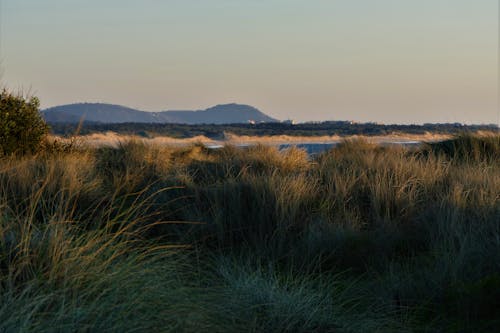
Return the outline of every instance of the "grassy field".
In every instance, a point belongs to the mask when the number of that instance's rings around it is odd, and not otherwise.
[[[446,141],[428,144],[420,148],[384,147],[362,140],[347,140],[334,149],[311,160],[304,151],[292,148],[281,152],[273,147],[258,145],[244,149],[228,146],[214,151],[197,144],[175,148],[130,141],[111,147],[92,148],[78,145],[54,144],[35,156],[0,157],[0,332],[171,332],[494,332],[500,323],[500,135],[485,136],[460,136]]]

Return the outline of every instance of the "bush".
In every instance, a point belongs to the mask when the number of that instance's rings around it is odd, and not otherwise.
[[[38,98],[34,97],[27,99],[20,95],[15,95],[4,89],[0,93],[0,155],[22,154],[33,153],[37,152],[40,148],[43,140],[46,136],[49,128],[39,113],[39,102]]]

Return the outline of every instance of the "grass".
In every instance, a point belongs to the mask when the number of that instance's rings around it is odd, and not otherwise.
[[[179,149],[130,141],[114,147],[94,148],[73,144],[69,147],[50,146],[36,156],[0,157],[0,332],[116,331],[311,332],[489,332],[499,325],[500,303],[500,137],[463,135],[447,141],[429,144],[417,149],[378,146],[362,140],[346,141],[334,149],[310,160],[304,151],[294,148],[283,151],[262,144],[242,149],[229,146],[214,151],[197,144]]]

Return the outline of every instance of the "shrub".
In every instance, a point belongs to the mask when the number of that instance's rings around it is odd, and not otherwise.
[[[34,153],[40,149],[42,141],[46,136],[48,132],[48,126],[39,114],[39,102],[38,98],[34,97],[27,99],[20,95],[15,95],[4,89],[0,94],[0,155],[4,155]]]

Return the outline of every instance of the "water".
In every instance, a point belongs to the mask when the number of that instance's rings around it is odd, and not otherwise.
[[[339,144],[338,142],[333,142],[335,143],[309,143],[287,144],[282,144],[278,146],[279,150],[287,149],[292,147],[296,147],[300,149],[305,149],[309,156],[310,155],[315,155],[329,150],[333,148]]]
[[[278,144],[274,145],[277,146],[279,150],[282,150],[294,147],[305,150],[310,156],[320,154],[333,148],[337,146],[341,142],[328,142],[324,143],[296,143]],[[407,147],[417,147],[423,143],[419,141],[388,141],[386,142],[380,142],[380,145],[385,146],[397,146],[399,145]],[[218,149],[223,148],[223,145],[219,144],[209,144],[206,148],[213,149]],[[254,144],[238,144],[235,146],[243,148],[248,147]]]

